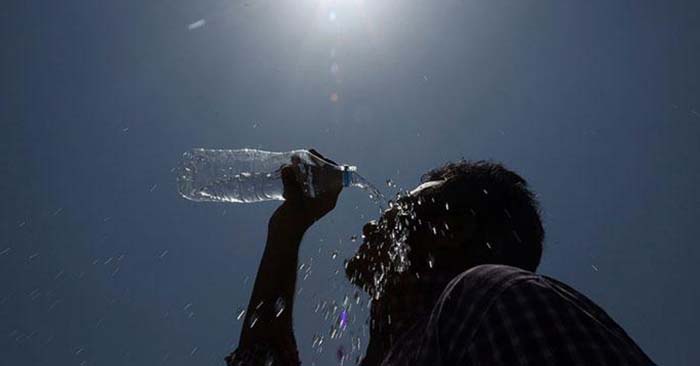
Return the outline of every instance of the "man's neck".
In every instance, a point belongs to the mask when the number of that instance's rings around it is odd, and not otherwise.
[[[397,341],[408,331],[429,316],[435,303],[447,284],[454,277],[447,274],[434,274],[412,277],[403,279],[400,284],[385,292],[379,299],[372,302],[370,321],[370,337],[366,354],[360,366],[378,366]]]

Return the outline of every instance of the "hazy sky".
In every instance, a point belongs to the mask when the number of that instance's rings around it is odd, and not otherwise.
[[[700,261],[700,189],[700,5],[692,1],[600,1],[224,0],[9,1],[0,16],[1,63],[0,74],[0,195],[0,352],[3,365],[219,365],[237,342],[241,324],[235,313],[247,302],[263,246],[267,220],[277,204],[199,204],[179,199],[172,170],[182,152],[193,147],[239,148],[254,147],[278,151],[312,146],[335,160],[357,164],[360,172],[389,194],[386,179],[411,189],[425,170],[457,158],[498,160],[525,176],[540,196],[548,234],[541,272],[567,282],[603,306],[659,365],[700,365],[697,266]],[[307,234],[300,259],[312,269],[307,280],[300,279],[295,329],[304,365],[333,365],[340,345],[350,350],[349,337],[328,341],[329,322],[313,309],[319,301],[340,301],[353,291],[336,272],[358,244],[349,240],[376,211],[360,191],[344,191],[337,209]],[[366,312],[354,308],[351,332],[362,332]],[[312,349],[313,334],[327,336],[323,352]]]

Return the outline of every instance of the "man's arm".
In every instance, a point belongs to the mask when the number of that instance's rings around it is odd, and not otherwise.
[[[298,359],[292,325],[292,318],[298,259],[298,251],[302,237],[308,226],[298,220],[294,214],[294,210],[283,204],[273,215],[269,222],[267,243],[260,264],[242,328],[239,344],[239,349],[249,349],[257,345],[264,345],[271,348],[288,362],[298,363]]]
[[[292,326],[292,319],[298,260],[298,252],[303,235],[312,224],[334,208],[342,186],[339,178],[329,191],[321,193],[315,198],[306,197],[296,177],[296,167],[287,167],[282,170],[285,201],[275,212],[269,220],[267,242],[259,268],[241,332],[238,350],[226,359],[229,365],[265,364],[266,359],[261,361],[260,357],[274,357],[275,364],[290,365],[298,365],[299,361]],[[319,174],[331,174],[334,183],[336,173],[330,169],[324,169]]]

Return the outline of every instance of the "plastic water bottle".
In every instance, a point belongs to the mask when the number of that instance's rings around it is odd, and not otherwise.
[[[369,192],[370,196],[375,202],[379,202],[383,196],[373,186],[356,173],[356,167],[348,165],[340,165],[319,156],[308,150],[296,150],[288,152],[273,152],[251,149],[226,150],[197,148],[184,153],[178,169],[178,192],[186,199],[202,202],[224,202],[247,203],[275,200],[283,200],[283,184],[280,170],[287,165],[295,168],[296,176],[307,196],[314,197],[330,188],[356,186]]]

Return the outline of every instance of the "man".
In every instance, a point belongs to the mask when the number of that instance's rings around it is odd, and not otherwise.
[[[601,309],[584,296],[556,280],[533,273],[540,261],[544,233],[535,200],[524,179],[496,163],[463,161],[445,165],[426,174],[420,186],[390,206],[378,221],[368,223],[363,229],[364,242],[345,266],[349,280],[372,295],[369,344],[361,366],[438,365],[654,365],[626,333]],[[306,229],[334,208],[340,191],[340,186],[311,198],[305,196],[291,166],[282,170],[286,199],[269,220],[267,245],[260,265],[237,350],[225,359],[229,365],[298,365],[299,361],[292,326],[292,318],[299,244]]]

